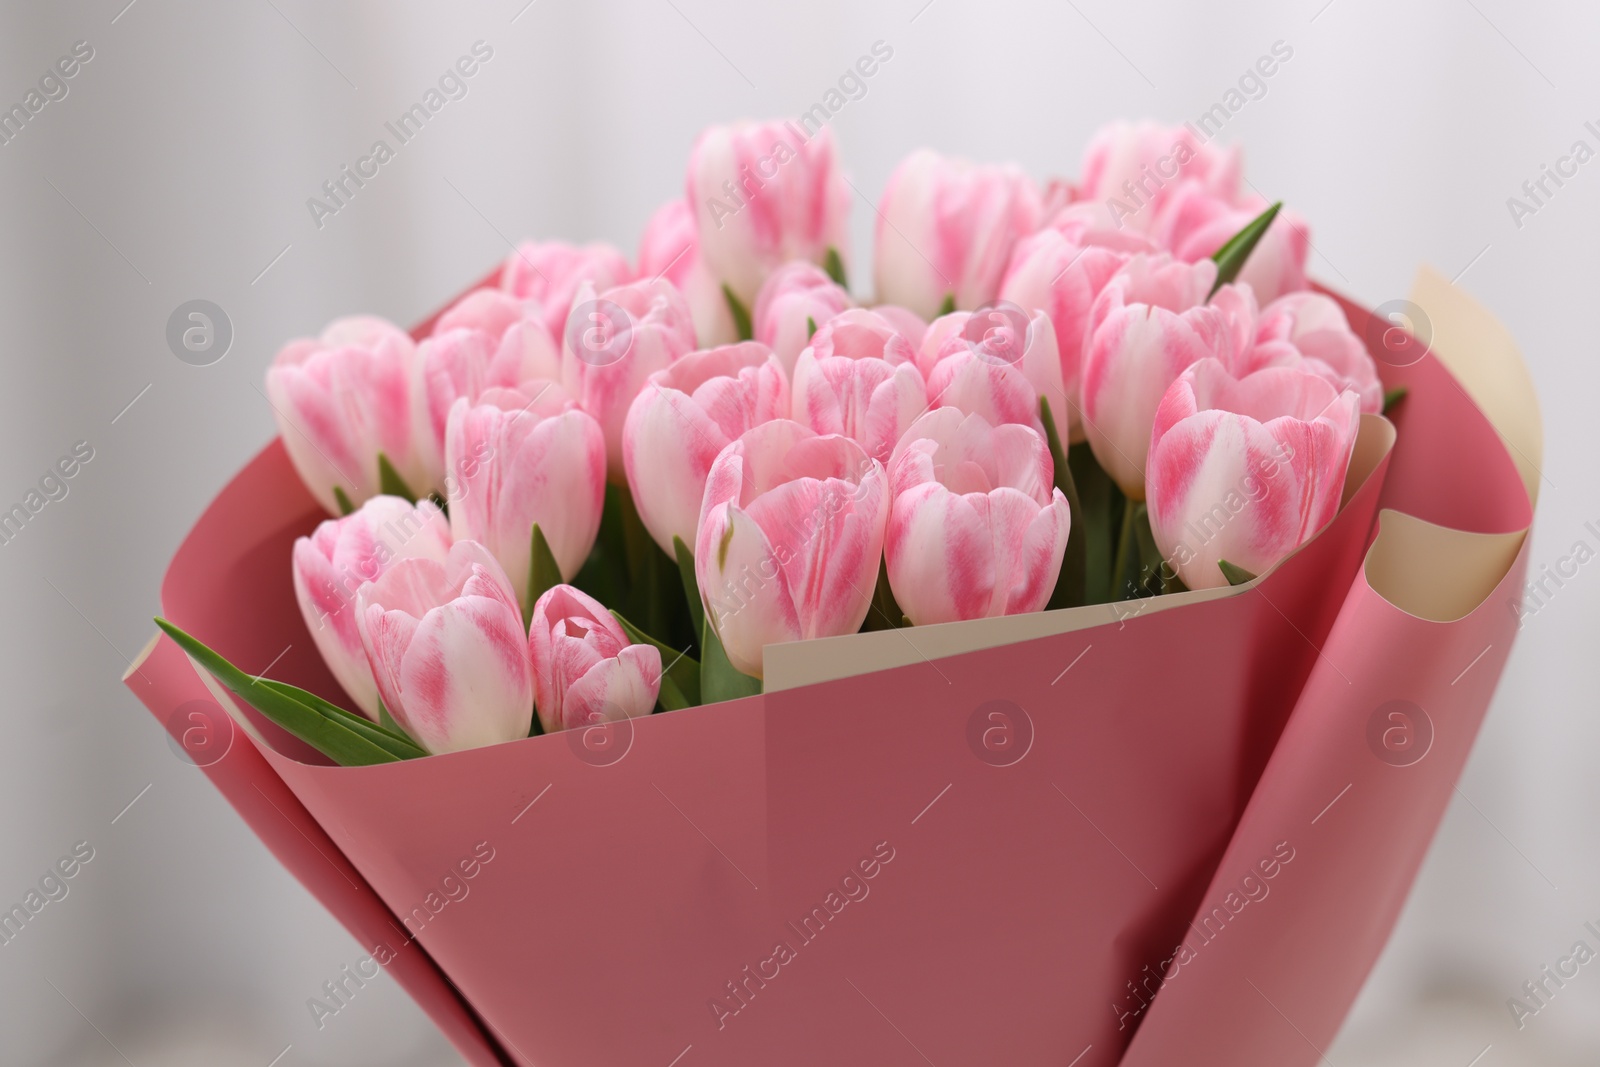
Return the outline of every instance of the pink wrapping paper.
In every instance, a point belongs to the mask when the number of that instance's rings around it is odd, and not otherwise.
[[[1051,633],[950,655],[920,652],[981,631],[900,631],[902,665],[628,723],[597,748],[561,734],[445,756],[365,768],[333,768],[209,686],[210,697],[242,717],[233,750],[206,770],[271,848],[391,970],[474,1064],[855,1064],[1312,1064],[1320,1058],[1387,936],[1474,737],[1515,632],[1505,601],[1520,586],[1531,503],[1517,464],[1489,421],[1433,355],[1387,375],[1408,388],[1392,453],[1381,446],[1333,525],[1266,577],[1220,596],[1189,594],[1165,610],[1091,608],[1035,617]],[[274,665],[272,675],[341,700],[303,628],[289,583],[288,546],[321,517],[275,442],[225,489],[178,552],[163,587],[163,613],[247,670]],[[165,637],[128,682],[164,722],[201,682]],[[1430,575],[1449,595],[1408,574],[1457,562],[1462,572]],[[1346,306],[1357,333],[1374,336],[1367,313]]]

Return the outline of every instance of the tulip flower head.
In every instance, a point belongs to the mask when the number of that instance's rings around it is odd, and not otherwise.
[[[609,480],[620,485],[626,479],[621,436],[629,407],[650,376],[696,348],[695,330],[690,309],[679,291],[663,278],[624,285],[597,295],[586,285],[581,287],[565,331],[562,361],[562,385],[600,424],[605,435]]]
[[[531,555],[531,529],[537,523],[563,578],[575,576],[592,549],[598,533],[604,496],[606,458],[603,434],[593,417],[569,404],[557,412],[538,408],[537,399],[514,389],[490,389],[475,404],[463,397],[454,403],[446,426],[446,462],[453,475],[448,499],[453,537],[480,542],[501,565],[525,610]]]
[[[813,331],[853,305],[849,294],[822,270],[810,262],[796,261],[777,268],[762,286],[753,309],[753,337],[772,349],[788,372],[792,373],[800,352],[810,344]]]
[[[782,366],[766,344],[746,342],[688,354],[651,376],[630,407],[623,433],[623,454],[629,488],[642,523],[669,558],[675,554],[674,537],[693,546],[707,477],[720,450],[752,427],[789,414],[789,386]]]
[[[1223,307],[1206,304],[1216,277],[1216,265],[1208,259],[1190,265],[1163,255],[1135,257],[1109,281],[1092,309],[1081,384],[1082,415],[1085,435],[1099,463],[1130,499],[1143,500],[1146,460],[1155,412],[1170,385],[1188,366],[1203,358],[1218,358],[1230,366],[1234,360],[1233,321]]]
[[[928,407],[926,385],[915,365],[915,348],[882,317],[864,309],[849,309],[821,325],[797,361],[793,381],[793,418],[819,433],[848,435],[879,461],[885,463],[904,430]]]
[[[318,338],[292,341],[278,352],[266,376],[266,392],[288,456],[310,493],[331,514],[341,514],[340,493],[354,506],[379,493],[379,454],[383,454],[403,476],[425,480],[425,468],[418,457],[411,413],[411,376],[416,353],[410,336],[382,319],[363,316],[336,320]]]
[[[885,541],[887,573],[897,603],[912,622],[918,625],[1037,611],[1044,607],[1056,585],[1070,529],[1070,510],[1063,493],[1053,485],[1053,464],[1043,436],[1030,427],[1013,423],[993,425],[981,416],[946,407],[929,412],[910,426],[889,468],[892,499]]]
[[[1039,227],[1042,204],[1035,184],[1018,166],[981,165],[923,150],[912,153],[893,171],[880,203],[875,243],[875,274],[879,299],[906,307],[924,318],[933,318],[951,299],[956,309],[971,310],[995,300],[1015,242]]]
[[[622,252],[610,245],[599,243],[576,246],[560,241],[538,242],[524,241],[507,258],[500,274],[500,287],[515,296],[535,300],[541,309],[545,327],[551,337],[560,339],[578,289],[584,282],[601,292],[634,281],[635,275]]]
[[[360,710],[375,721],[378,717],[378,694],[372,671],[361,643],[357,619],[356,596],[362,584],[378,579],[392,564],[410,557],[444,561],[452,541],[448,521],[438,506],[426,498],[416,506],[399,497],[380,495],[372,497],[350,516],[322,521],[310,536],[297,538],[292,553],[292,572],[296,598],[309,633],[333,675]]]
[[[710,273],[748,309],[768,276],[783,264],[796,259],[823,265],[830,248],[847,260],[847,226],[850,191],[839,168],[832,130],[826,126],[809,135],[795,122],[740,123],[704,129],[694,144],[687,170],[686,198],[695,213],[701,255]]]
[[[1205,359],[1188,368],[1166,392],[1155,418],[1148,467],[1148,502],[1152,533],[1163,556],[1190,588],[1220,587],[1228,583],[1217,563],[1224,560],[1253,574],[1262,574],[1313,536],[1337,514],[1359,425],[1360,402],[1355,391],[1341,391],[1305,365],[1270,367],[1236,379],[1219,360]]]
[[[533,669],[536,705],[543,729],[550,732],[651,714],[656,704],[662,675],[661,652],[653,645],[632,643],[616,620],[598,601],[571,586],[557,585],[542,595],[534,608],[528,643]]]
[[[707,616],[735,669],[758,678],[763,674],[762,652],[767,644],[857,632],[866,616],[876,584],[889,503],[884,466],[844,435],[819,435],[795,421],[775,420],[750,429],[719,454],[708,477],[694,555],[697,579]]]
[[[401,560],[357,592],[359,634],[385,707],[409,736],[430,753],[450,752],[527,737],[533,715],[533,670],[517,598],[500,566],[483,546],[474,541],[456,541],[444,561],[416,558]]]

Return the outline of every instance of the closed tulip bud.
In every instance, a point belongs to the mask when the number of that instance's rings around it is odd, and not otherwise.
[[[1212,194],[1195,182],[1182,183],[1157,213],[1151,234],[1159,245],[1187,263],[1210,257],[1269,205],[1257,197],[1236,204]],[[1308,230],[1304,220],[1290,209],[1282,209],[1264,233],[1239,272],[1236,282],[1249,285],[1261,303],[1270,303],[1282,295],[1307,289],[1306,263],[1310,248]]]
[[[1381,413],[1384,393],[1375,362],[1359,337],[1350,328],[1339,303],[1320,293],[1298,292],[1279,298],[1261,311],[1253,346],[1248,352],[1242,370],[1252,371],[1266,367],[1301,364],[1329,381],[1338,390],[1350,389],[1358,395],[1362,412]]]
[[[836,316],[818,329],[810,345],[799,356],[793,378],[792,403],[793,419],[821,434],[844,434],[857,442],[875,459],[885,463],[902,433],[929,406],[925,383],[915,364],[915,348],[880,316],[864,309],[851,309]]]
[[[893,329],[907,340],[915,348],[920,348],[928,328],[928,322],[911,310],[894,304],[879,304],[869,309],[888,322]]]
[[[630,492],[643,525],[670,558],[674,553],[674,536],[693,546],[707,477],[714,460],[724,447],[754,426],[789,414],[789,387],[782,365],[766,346],[756,341],[691,353],[652,375],[631,405],[623,432],[623,454]]]
[[[508,256],[501,271],[500,287],[514,296],[533,299],[540,307],[545,327],[551,337],[559,339],[566,323],[579,286],[586,282],[600,292],[632,281],[636,278],[623,253],[611,245],[598,243],[576,246],[560,241],[537,242],[525,240]]]
[[[297,538],[292,553],[293,583],[298,603],[310,635],[334,677],[361,711],[374,720],[378,719],[378,696],[373,674],[360,640],[356,596],[363,583],[375,580],[400,559],[421,558],[443,562],[452,543],[448,519],[430,499],[414,505],[396,496],[373,496],[351,515],[322,522],[310,536]]]
[[[847,258],[847,227],[850,191],[840,170],[832,131],[825,127],[810,135],[793,122],[742,123],[709,127],[700,134],[691,153],[686,179],[687,200],[695,213],[701,252],[709,272],[749,308],[769,274],[790,260],[804,260],[822,265],[830,248]]]
[[[484,547],[474,541],[456,541],[444,561],[416,558],[402,560],[360,589],[357,596],[359,633],[385,707],[409,736],[430,753],[446,753],[527,737],[533,714],[533,671],[518,601],[503,571]]]
[[[453,477],[448,499],[453,537],[478,541],[499,561],[525,609],[531,556],[531,529],[536,522],[564,579],[574,577],[592,549],[597,536],[604,497],[606,451],[602,431],[592,416],[573,407],[555,414],[539,410],[523,392],[495,388],[486,392],[475,405],[462,397],[452,407],[446,428],[446,460]]]
[[[696,348],[695,331],[689,308],[680,292],[664,279],[637,282],[609,290],[597,296],[586,286],[580,289],[565,335],[562,362],[562,382],[568,393],[600,423],[605,437],[609,480],[618,485],[626,480],[621,434],[628,410],[649,376]]]
[[[770,347],[788,372],[792,373],[801,351],[810,344],[812,331],[853,305],[850,295],[817,266],[807,262],[793,262],[780,267],[772,273],[762,287],[752,310],[754,339]]]
[[[1234,360],[1233,321],[1222,307],[1205,304],[1216,277],[1216,265],[1208,259],[1191,265],[1165,256],[1140,256],[1134,258],[1109,281],[1093,307],[1081,381],[1082,412],[1085,435],[1099,464],[1132,500],[1143,500],[1146,459],[1155,412],[1170,385],[1191,364],[1203,358],[1218,358],[1231,366]]]
[[[890,178],[879,206],[875,245],[875,275],[879,299],[906,307],[924,318],[933,318],[951,297],[957,309],[972,310],[995,299],[1015,242],[1040,226],[1041,202],[1034,181],[1014,165],[981,165],[919,149],[900,163]]]
[[[1027,313],[1010,303],[988,307],[974,313],[958,312],[935,321],[930,327],[923,351],[927,353],[929,339],[944,338],[931,356],[934,365],[928,376],[929,404],[935,407],[949,407],[981,416],[991,424],[1016,423],[1041,431],[1039,396],[1049,398],[1058,427],[1070,425],[1061,360],[1052,323],[1044,310]]]
[[[1130,252],[1091,244],[1080,246],[1059,229],[1047,228],[1019,241],[1001,289],[1002,299],[1029,312],[1045,311],[1053,329],[1060,366],[1061,395],[1040,389],[1050,402],[1057,429],[1064,443],[1084,440],[1079,410],[1082,361],[1092,306],[1107,282],[1132,257]]]
[[[1083,200],[1106,203],[1119,226],[1130,225],[1144,231],[1154,226],[1155,214],[1183,181],[1193,181],[1208,192],[1230,203],[1238,202],[1242,181],[1241,155],[1236,147],[1221,147],[1212,142],[1203,142],[1188,126],[1166,127],[1150,122],[1108,124],[1095,134],[1086,150],[1081,173],[1080,192]]]
[[[665,202],[651,217],[642,236],[638,256],[640,280],[665,277],[682,293],[690,308],[699,347],[708,348],[736,342],[739,338],[729,305],[716,278],[712,276],[701,257],[693,211],[686,201],[680,199]]]
[[[912,622],[918,625],[1040,611],[1055,589],[1070,529],[1070,510],[1064,494],[1053,486],[1053,464],[1044,438],[1031,428],[1016,424],[992,425],[980,415],[941,407],[916,420],[898,447],[889,472],[892,500],[884,545],[888,578],[897,603]]]
[[[416,349],[407,333],[380,319],[362,316],[334,321],[319,338],[292,341],[278,352],[266,375],[266,392],[290,460],[313,497],[331,514],[340,514],[336,487],[356,506],[379,492],[379,454],[382,452],[402,474],[422,478],[425,469],[418,455],[411,417],[411,378]]]
[[[543,729],[549,732],[650,714],[656,705],[662,673],[661,652],[651,644],[633,644],[611,614],[598,601],[569,585],[557,585],[541,596],[534,609],[527,643],[533,666],[535,702]]]
[[[1337,514],[1359,424],[1360,402],[1354,391],[1341,391],[1303,365],[1266,368],[1235,380],[1223,363],[1208,358],[1187,369],[1164,395],[1154,423],[1148,470],[1149,515],[1154,539],[1163,556],[1190,588],[1220,587],[1229,583],[1217,565],[1221,559],[1259,576],[1310,539]]]
[[[546,405],[567,399],[559,386],[546,394],[545,387],[560,376],[560,364],[553,341],[529,305],[521,305],[519,317],[511,319],[511,310],[501,305],[488,314],[482,304],[494,303],[487,299],[465,307],[459,305],[440,320],[441,327],[453,321],[482,324],[439,328],[418,348],[412,389],[417,445],[427,475],[420,483],[407,482],[415,492],[448,491],[444,443],[447,418],[456,401],[462,398],[475,403],[487,389],[526,387],[530,395],[539,394]]]
[[[876,584],[889,503],[884,467],[844,435],[820,436],[792,420],[775,420],[752,428],[720,453],[708,477],[695,550],[696,575],[706,614],[735,669],[758,678],[763,674],[763,648],[768,644],[855,633],[865,619]]]

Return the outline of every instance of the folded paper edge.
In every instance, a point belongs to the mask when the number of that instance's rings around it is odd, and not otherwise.
[[[1543,440],[1542,417],[1530,370],[1511,334],[1489,310],[1433,268],[1425,264],[1419,267],[1412,288],[1412,302],[1423,310],[1429,322],[1428,346],[1504,441],[1528,492],[1530,511],[1537,502],[1542,474]]]

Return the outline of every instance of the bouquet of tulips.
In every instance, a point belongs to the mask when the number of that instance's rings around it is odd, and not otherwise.
[[[1090,147],[1083,186],[1041,189],[1022,171],[916,152],[899,165],[878,208],[875,299],[861,306],[846,284],[846,186],[827,130],[796,145],[793,128],[776,124],[707,130],[691,156],[687,198],[664,205],[645,231],[637,270],[612,247],[525,244],[508,259],[497,286],[471,290],[441,314],[420,344],[381,318],[354,315],[282,348],[267,374],[266,389],[290,459],[309,491],[333,516],[293,547],[294,588],[309,632],[353,709],[254,678],[236,693],[341,764],[442,753],[759,693],[766,645],[1014,614],[1240,583],[1268,570],[1336,515],[1361,416],[1385,403],[1376,365],[1333,298],[1306,290],[1304,224],[1241,193],[1238,153],[1201,143],[1188,129],[1110,127]],[[1145,178],[1134,164],[1163,147],[1181,161],[1181,179],[1149,200],[1142,229],[1120,217]],[[251,677],[173,630],[225,683]]]
[[[895,169],[877,206],[871,296],[850,283],[849,195],[830,130],[807,120],[709,128],[692,147],[684,195],[654,213],[633,260],[606,244],[524,243],[493,274],[415,330],[356,315],[281,348],[265,377],[280,435],[210,505],[167,571],[161,629],[127,680],[272,849],[428,1011],[472,1063],[871,1064],[945,1062],[1150,1067],[1184,1061],[1289,1066],[1316,1062],[1377,955],[1458,775],[1512,642],[1540,449],[1533,392],[1503,330],[1451,285],[1425,273],[1403,320],[1373,314],[1307,280],[1305,221],[1244,191],[1239,154],[1192,129],[1118,123],[1095,135],[1075,183],[916,151]],[[319,1029],[343,1003],[333,986],[306,1003]]]

